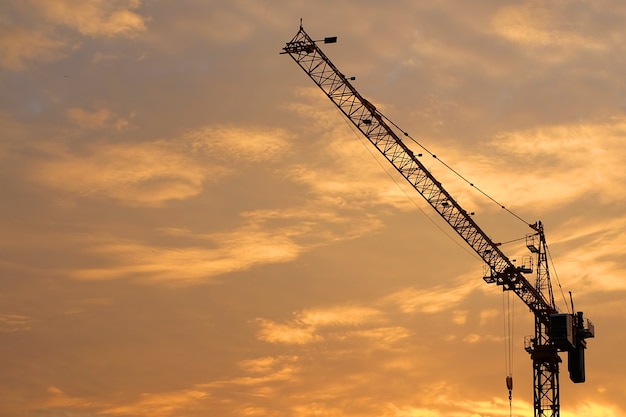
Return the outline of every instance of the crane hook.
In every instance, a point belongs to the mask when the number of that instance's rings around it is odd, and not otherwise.
[[[512,375],[508,375],[506,378],[506,385],[509,392],[509,400],[513,399],[512,398],[513,382],[513,380]]]
[[[512,416],[512,396],[513,384],[513,380],[512,375],[509,374],[506,378],[506,384],[509,394],[509,400],[510,412]]]

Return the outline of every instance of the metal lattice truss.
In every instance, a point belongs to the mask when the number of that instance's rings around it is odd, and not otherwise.
[[[384,116],[352,86],[348,79],[339,71],[304,30],[301,26],[297,34],[283,49],[282,53],[290,55],[294,60],[354,125],[381,153],[412,186],[471,247],[484,261],[489,267],[490,273],[484,278],[486,282],[501,285],[506,290],[513,290],[540,320],[545,325],[549,325],[549,316],[557,311],[503,253],[499,248],[474,221],[471,217],[442,186],[386,122]]]

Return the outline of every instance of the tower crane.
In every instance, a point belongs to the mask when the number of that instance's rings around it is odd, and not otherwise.
[[[499,244],[495,243],[432,174],[408,146],[390,125],[395,125],[357,91],[348,78],[344,76],[318,46],[319,42],[335,44],[337,37],[328,37],[318,41],[312,39],[305,31],[301,22],[298,32],[285,46],[281,53],[291,57],[347,118],[469,246],[485,263],[485,272],[483,278],[486,283],[501,286],[504,291],[511,291],[516,294],[534,315],[534,336],[526,338],[524,345],[531,358],[533,366],[534,398],[534,417],[560,417],[559,369],[561,361],[559,353],[567,353],[569,377],[575,383],[585,382],[585,359],[586,339],[596,336],[594,326],[581,312],[573,312],[560,312],[555,303],[549,273],[547,247],[542,221],[527,225],[532,229],[526,236],[526,245],[532,254],[536,255],[536,277],[534,285],[525,277],[534,270],[527,265],[518,266],[502,252]],[[512,380],[507,376],[507,387],[512,390]]]

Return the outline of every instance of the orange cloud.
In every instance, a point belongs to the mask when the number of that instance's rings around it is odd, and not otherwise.
[[[108,127],[113,127],[118,130],[119,130],[128,126],[130,122],[128,120],[116,115],[108,108],[100,108],[97,110],[91,112],[80,108],[71,108],[66,111],[67,117],[75,124],[82,128],[89,129],[100,129]]]
[[[83,155],[64,149],[57,151],[54,158],[36,163],[29,175],[32,179],[47,186],[82,196],[103,196],[131,205],[157,206],[168,200],[189,198],[201,192],[205,180],[214,180],[224,175],[226,170],[220,167],[201,164],[191,153],[177,149],[177,145],[164,141],[157,141],[152,143],[92,144],[86,146],[86,151]],[[100,123],[97,119],[91,123]]]
[[[497,170],[502,174],[495,178],[491,176],[483,176],[498,184],[489,186],[494,189],[508,189],[511,194],[524,195],[524,203],[548,209],[548,205],[552,207],[582,200],[591,193],[601,197],[608,202],[615,198],[615,189],[621,186],[626,175],[626,168],[622,162],[626,154],[626,150],[623,146],[623,132],[626,127],[626,117],[615,117],[603,122],[548,126],[544,126],[526,130],[502,132],[489,143],[498,153],[508,156],[501,161],[505,163],[508,158],[533,159],[534,169],[520,175],[519,171],[511,172],[504,168]],[[531,187],[541,192],[529,193],[523,191]],[[579,181],[571,181],[575,178],[585,180]]]
[[[86,398],[74,397],[66,393],[57,387],[53,386],[47,388],[49,396],[44,402],[43,405],[50,408],[81,409],[90,409],[97,408],[103,405],[101,402]]]
[[[456,286],[438,287],[430,289],[424,289],[406,288],[384,297],[381,301],[381,303],[395,305],[404,313],[414,313],[418,312],[427,313],[436,313],[452,309],[469,295],[474,290],[484,285],[484,283],[475,279],[475,273],[469,274],[470,279],[459,279],[460,284]]]
[[[277,357],[273,356],[267,356],[241,361],[239,364],[240,368],[250,373],[257,374],[263,374],[274,373],[278,367],[279,369],[284,365],[285,361],[289,362],[293,362],[297,361],[297,357],[291,357],[281,356]]]
[[[213,158],[230,163],[237,161],[245,161],[252,162],[267,161],[284,155],[290,148],[289,140],[290,133],[284,129],[274,128],[244,128],[235,126],[215,125],[191,130],[182,135],[180,140],[189,144],[194,151],[210,154]]]
[[[170,392],[158,393],[143,393],[136,401],[125,404],[116,405],[83,397],[74,397],[64,392],[56,387],[50,387],[48,390],[49,397],[42,403],[44,407],[57,409],[90,411],[100,416],[131,415],[148,415],[158,417],[166,417],[174,415],[182,410],[189,409],[197,405],[209,395],[205,392],[195,388]]]
[[[295,313],[293,319],[286,323],[277,323],[273,321],[264,319],[257,319],[260,329],[257,334],[258,339],[271,343],[296,344],[300,345],[323,340],[322,329],[328,329],[334,327],[353,327],[359,325],[379,322],[383,319],[380,311],[369,308],[357,306],[349,306],[324,309],[305,310]],[[360,332],[361,337],[376,337],[380,336],[379,332]]]
[[[53,61],[61,58],[65,56],[65,43],[49,34],[40,31],[12,25],[0,20],[0,32],[3,34],[0,37],[0,67],[14,71],[18,71],[24,69],[28,63],[38,61]]]
[[[344,339],[355,338],[366,339],[369,349],[375,350],[388,350],[397,349],[400,342],[412,336],[413,332],[403,327],[395,326],[389,326],[385,327],[380,327],[364,330],[355,330],[346,332],[344,336],[339,336],[338,339]],[[390,368],[397,368],[404,369],[408,368],[407,362],[402,360],[393,361],[387,365]]]
[[[626,250],[626,236],[622,233],[626,226],[626,216],[614,218],[609,218],[600,222],[590,222],[583,218],[573,218],[567,221],[563,226],[560,233],[555,235],[551,244],[566,248],[566,256],[557,257],[559,275],[568,276],[568,286],[575,290],[575,294],[603,291],[609,292],[626,290],[625,270],[623,264],[623,255]]]
[[[286,149],[285,132],[278,130],[265,131],[221,128],[207,128],[189,132],[176,139],[147,142],[104,143],[88,143],[81,152],[60,147],[50,151],[50,158],[35,163],[30,173],[32,179],[47,186],[78,195],[107,197],[128,205],[158,206],[169,200],[184,199],[197,195],[202,191],[204,182],[215,182],[233,171],[231,167],[235,159],[256,162],[276,157]],[[126,125],[126,120],[114,115],[108,108],[90,112],[75,108],[68,110],[68,117],[81,127],[93,129],[111,127],[119,130]]]
[[[27,0],[18,6],[8,5],[14,9],[9,11],[21,17],[19,25],[0,22],[0,67],[15,71],[23,70],[30,63],[54,61],[65,57],[71,48],[80,48],[80,43],[68,36],[64,36],[56,29],[61,25],[77,30],[81,35],[95,37],[130,36],[146,30],[147,19],[134,11],[140,6],[139,0],[86,0],[77,2],[72,0]]]
[[[171,391],[143,393],[133,400],[116,403],[112,402],[97,401],[87,397],[72,396],[55,387],[48,387],[48,397],[42,402],[40,407],[52,408],[65,411],[74,410],[88,411],[94,415],[103,416],[125,416],[129,415],[163,417],[184,415],[192,410],[207,410],[216,405],[227,406],[231,400],[217,395],[222,394],[221,390],[226,390],[229,395],[233,394],[232,388],[236,387],[235,392],[245,391],[247,395],[255,397],[270,397],[278,395],[279,386],[271,387],[272,383],[293,380],[294,374],[298,372],[298,356],[277,356],[275,357],[263,357],[241,361],[239,365],[246,375],[204,383],[194,385],[187,388]],[[249,404],[241,404],[241,411],[247,410],[248,414],[236,414],[239,415],[249,415],[254,410],[265,410]]]
[[[303,250],[298,244],[278,232],[256,231],[244,227],[230,232],[198,236],[198,245],[188,247],[157,247],[139,242],[110,237],[95,236],[91,238],[78,237],[85,252],[103,258],[107,267],[78,269],[70,273],[74,278],[84,280],[95,280],[118,279],[132,277],[146,283],[173,285],[188,285],[212,280],[215,276],[248,269],[256,265],[288,261],[293,259]]]
[[[559,207],[585,200],[592,194],[602,203],[610,203],[623,198],[615,190],[620,189],[626,177],[626,168],[622,162],[626,156],[626,149],[623,145],[622,133],[626,128],[626,118],[617,116],[593,123],[576,123],[557,125],[548,125],[519,130],[501,131],[483,144],[484,151],[480,153],[469,153],[463,148],[448,148],[444,159],[453,165],[455,170],[463,175],[478,187],[507,207],[520,214],[524,212],[541,212],[545,215]],[[437,162],[432,162],[432,171],[454,197],[469,211],[476,211],[479,216],[488,210],[492,213],[500,210],[500,206],[489,201],[482,194]],[[532,169],[526,164],[521,161],[532,161]],[[513,198],[509,196],[523,196],[523,198]],[[585,229],[586,223],[579,226]]]
[[[34,321],[31,317],[23,315],[15,314],[0,314],[0,333],[5,332],[11,332],[29,330],[30,328],[30,324]]]
[[[146,18],[134,12],[140,5],[140,0],[86,0],[78,2],[70,0],[57,0],[53,1],[41,0],[28,0],[29,4],[46,20],[54,24],[67,26],[77,30],[84,35],[99,37],[107,37],[121,35],[130,35],[146,30]]]
[[[196,388],[211,392],[226,387],[238,386],[251,388],[260,396],[265,396],[269,394],[272,389],[262,385],[272,382],[286,381],[293,380],[295,376],[302,369],[299,363],[300,357],[293,355],[280,355],[278,356],[270,356],[244,360],[238,364],[241,369],[245,371],[248,375],[242,376],[238,376],[228,379],[218,380],[203,384],[198,384]]]
[[[586,38],[575,32],[567,29],[569,22],[562,22],[568,14],[560,13],[558,1],[553,3],[534,0],[530,0],[522,3],[503,7],[492,18],[492,28],[498,34],[514,42],[532,46],[547,46],[597,48],[601,47],[599,43],[591,39]]]
[[[584,402],[579,405],[572,411],[562,411],[561,415],[564,417],[582,417],[586,416],[603,417],[616,417],[623,416],[623,411],[614,406],[602,404],[595,402]]]
[[[353,228],[350,222],[341,221],[341,217],[317,212],[320,218],[311,220],[307,213],[314,213],[315,207],[309,210],[286,211],[282,216],[279,211],[273,212],[271,219],[267,219],[267,213],[257,216],[253,213],[244,213],[242,225],[224,232],[201,234],[178,228],[164,228],[157,230],[158,234],[186,238],[188,245],[158,246],[139,240],[104,235],[74,236],[68,244],[75,244],[79,252],[99,258],[101,266],[77,269],[67,273],[76,279],[93,280],[124,279],[130,277],[145,283],[168,285],[191,285],[213,281],[215,277],[233,272],[246,270],[260,265],[293,261],[303,253],[317,247],[357,237],[372,230],[372,224],[365,222]],[[304,326],[317,326],[326,321],[330,323],[336,320],[357,320],[357,315],[366,313],[359,311],[352,311],[340,318],[328,311],[310,311],[300,318]],[[267,334],[285,334],[285,330],[279,326],[268,327]],[[307,331],[296,331],[291,328],[293,334],[285,338],[306,338]],[[303,225],[303,221],[310,222]]]
[[[186,409],[195,408],[201,404],[202,400],[209,396],[206,392],[196,389],[189,389],[172,392],[160,393],[148,393],[142,394],[138,400],[130,404],[111,407],[103,410],[101,414],[108,415],[120,415],[124,416],[131,415],[148,415],[156,417],[167,417]]]
[[[305,184],[317,194],[337,206],[363,207],[371,207],[375,205],[388,205],[405,210],[415,210],[415,205],[411,197],[415,194],[409,188],[389,164],[367,140],[350,126],[336,110],[330,107],[326,97],[321,96],[314,88],[300,90],[303,101],[290,105],[290,110],[307,117],[310,121],[303,129],[304,135],[312,134],[320,143],[308,157],[314,167],[298,165],[291,168],[290,176],[296,181]]]
[[[405,407],[401,408],[393,404],[387,405],[385,413],[384,412],[383,417],[441,417],[441,415],[436,411],[427,408]]]

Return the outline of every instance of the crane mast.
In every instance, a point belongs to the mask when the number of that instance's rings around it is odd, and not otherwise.
[[[375,106],[363,97],[322,51],[317,44],[305,31],[301,24],[298,32],[285,46],[280,54],[288,54],[304,71],[348,119],[473,250],[486,264],[486,272],[483,278],[487,283],[502,286],[503,290],[513,291],[533,312],[535,319],[535,335],[524,342],[533,362],[534,376],[534,405],[536,417],[559,417],[559,351],[568,351],[570,363],[570,375],[577,374],[575,382],[584,382],[584,358],[585,338],[594,337],[593,326],[588,321],[584,322],[582,314],[561,314],[555,306],[549,275],[543,226],[541,222],[529,225],[534,231],[527,236],[527,247],[537,255],[537,278],[534,286],[523,275],[532,271],[528,268],[516,266],[489,237],[431,173],[419,159],[421,154],[416,155],[389,125],[384,115],[377,110]],[[324,43],[335,43],[336,37],[323,39]],[[572,360],[579,364],[572,370]]]

